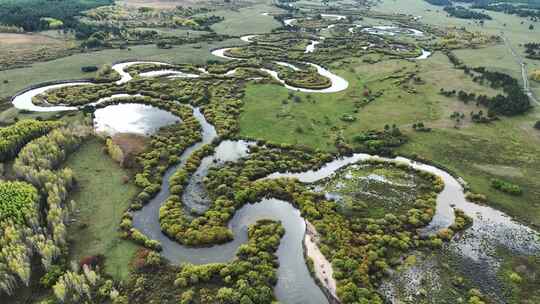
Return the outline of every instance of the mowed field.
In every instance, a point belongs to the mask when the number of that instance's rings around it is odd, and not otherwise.
[[[240,119],[241,135],[281,142],[303,145],[319,149],[333,151],[336,136],[341,135],[351,144],[354,134],[371,129],[382,129],[385,124],[396,124],[410,137],[410,142],[397,151],[402,155],[416,155],[439,164],[465,178],[475,192],[487,194],[490,204],[509,213],[519,219],[540,227],[540,132],[532,128],[535,122],[540,119],[540,110],[534,109],[525,115],[512,118],[504,117],[499,121],[488,124],[478,124],[470,122],[469,113],[473,111],[486,110],[473,104],[466,105],[455,98],[447,98],[438,93],[440,88],[462,90],[490,95],[500,93],[489,88],[475,83],[460,70],[454,69],[444,54],[435,54],[427,60],[414,62],[396,61],[387,61],[375,64],[368,64],[353,60],[348,64],[335,64],[332,70],[349,80],[349,90],[335,94],[315,94],[293,93],[303,100],[297,104],[288,97],[289,91],[277,85],[252,85],[247,88],[244,110]],[[490,184],[492,178],[501,178],[520,185],[524,190],[523,196],[513,196],[491,189]],[[410,85],[417,93],[411,93],[395,84],[396,80],[387,77],[414,71],[425,83]],[[373,92],[382,91],[383,95],[354,113],[354,102],[361,98],[365,86]],[[433,132],[426,133],[412,131],[412,124],[420,121],[433,128]],[[455,110],[468,116],[457,128],[450,116]],[[340,121],[345,113],[358,119],[351,123]]]
[[[73,169],[79,188],[69,197],[76,202],[76,208],[79,212],[74,215],[76,222],[69,226],[69,233],[72,243],[70,247],[72,259],[78,262],[82,257],[102,254],[105,258],[105,271],[117,279],[126,279],[129,273],[129,263],[138,247],[133,242],[121,239],[118,229],[123,213],[129,205],[130,200],[137,192],[137,188],[132,183],[124,183],[123,178],[128,174],[102,151],[103,144],[98,139],[92,139],[83,144],[81,148],[68,159],[66,166]]]
[[[11,67],[14,65],[19,65],[30,60],[39,61],[65,54],[67,50],[76,46],[76,42],[60,39],[60,34],[55,37],[51,37],[50,35],[40,34],[5,33],[0,33],[0,69],[4,69],[7,67]]]

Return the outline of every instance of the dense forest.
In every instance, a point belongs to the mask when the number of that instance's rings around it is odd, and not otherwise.
[[[79,25],[76,17],[83,11],[101,6],[114,4],[114,0],[0,0],[0,24],[11,25],[21,27],[27,31],[35,31],[49,29],[50,19],[43,18],[53,18],[62,22],[65,28],[75,28]]]

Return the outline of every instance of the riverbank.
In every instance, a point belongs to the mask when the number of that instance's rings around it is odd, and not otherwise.
[[[333,276],[333,270],[331,262],[327,260],[318,247],[319,237],[315,227],[307,220],[305,220],[306,224],[306,229],[303,242],[305,254],[313,263],[312,275],[314,275],[316,281],[321,288],[321,289],[327,297],[330,304],[341,303],[337,295],[337,289],[336,282]]]

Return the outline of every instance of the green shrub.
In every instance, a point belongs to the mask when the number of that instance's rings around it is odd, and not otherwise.
[[[22,224],[26,218],[36,214],[37,210],[38,194],[37,189],[31,185],[23,182],[13,182],[10,181],[6,182],[0,182],[0,221],[9,219]]]
[[[491,182],[491,186],[496,189],[503,192],[513,195],[520,195],[522,194],[522,190],[520,186],[501,180],[497,179],[492,179]]]

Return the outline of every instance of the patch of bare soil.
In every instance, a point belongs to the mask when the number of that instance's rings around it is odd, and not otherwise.
[[[118,146],[119,146],[122,151],[124,156],[124,160],[123,162],[124,166],[129,168],[135,164],[135,157],[139,154],[143,152],[149,139],[146,137],[141,135],[128,133],[119,133],[112,136],[113,143]]]
[[[331,262],[327,260],[320,250],[318,246],[318,240],[319,242],[318,234],[314,226],[308,221],[306,221],[306,233],[304,239],[304,243],[307,256],[313,260],[314,266],[314,271],[316,277],[327,291],[337,300],[336,282],[333,276],[333,271],[332,267]]]

